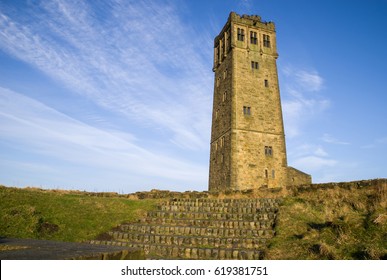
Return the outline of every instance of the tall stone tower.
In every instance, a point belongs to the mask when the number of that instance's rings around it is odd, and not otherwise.
[[[209,190],[216,191],[254,189],[262,187],[277,187],[311,182],[311,176],[288,166],[287,161],[284,130],[276,63],[277,55],[275,25],[271,22],[263,22],[259,16],[240,16],[232,11],[221,33],[214,39],[214,59],[213,70],[215,74],[211,140]]]

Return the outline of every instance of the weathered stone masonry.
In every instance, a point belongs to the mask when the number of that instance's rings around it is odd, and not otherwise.
[[[175,198],[163,202],[157,210],[148,212],[147,217],[135,223],[123,224],[108,233],[108,240],[95,240],[90,243],[99,244],[132,247],[143,249],[148,259],[238,259],[244,260],[260,259],[264,258],[268,242],[274,235],[274,225],[279,205],[280,199],[261,198],[251,199],[245,199]]]
[[[311,183],[311,176],[292,168],[288,168],[287,163],[286,149],[276,61],[278,57],[276,45],[276,35],[274,22],[263,22],[259,16],[240,16],[232,12],[221,32],[214,40],[214,63],[213,70],[215,74],[211,140],[209,190],[214,191],[255,189],[263,186],[271,188],[297,184],[306,184]]]

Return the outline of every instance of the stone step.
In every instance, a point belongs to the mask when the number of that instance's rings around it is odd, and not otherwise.
[[[274,234],[274,230],[270,229],[251,229],[229,228],[200,227],[192,226],[181,226],[159,225],[152,225],[130,224],[125,225],[121,225],[117,231],[112,231],[110,232],[129,233],[155,234],[172,235],[183,235],[198,236],[231,237],[272,237]]]
[[[253,221],[264,220],[275,219],[275,213],[254,213],[256,214],[248,213],[221,213],[199,212],[180,212],[158,211],[151,211],[147,213],[147,217],[169,218],[180,219],[212,219],[210,220],[217,219],[223,220],[227,219],[234,220]]]
[[[215,207],[269,207],[278,207],[280,203],[280,200],[269,199],[261,200],[256,200],[252,199],[248,200],[231,200],[226,201],[218,200],[211,200],[207,199],[207,200],[202,199],[194,200],[186,200],[180,199],[178,200],[171,200],[163,202],[164,205],[190,206],[194,206]]]
[[[241,208],[278,208],[280,204],[276,203],[252,203],[234,204],[236,203],[231,204],[211,203],[204,203],[184,202],[165,202],[161,205],[172,206],[195,207],[220,207]]]
[[[196,206],[176,205],[162,205],[158,207],[160,211],[186,212],[200,212],[223,213],[229,213],[244,214],[267,213],[273,213],[277,212],[278,208],[274,207],[233,207],[227,206],[229,207],[217,206]]]
[[[221,219],[216,220],[202,219],[185,219],[169,218],[147,217],[147,218],[140,220],[141,224],[158,225],[183,226],[195,226],[199,227],[220,228],[227,228],[250,229],[271,229],[274,224],[274,219],[251,221],[236,220],[226,219],[221,220]]]
[[[92,244],[96,244],[117,246],[134,247],[143,249],[148,257],[148,259],[194,259],[209,260],[213,259],[220,260],[259,260],[264,258],[264,250],[258,249],[221,248],[211,248],[177,245],[150,244],[125,242],[117,241],[91,241]]]
[[[207,203],[221,203],[222,205],[230,203],[250,203],[265,202],[272,203],[270,202],[275,202],[279,203],[283,200],[280,198],[229,198],[195,198],[197,199],[191,198],[174,198],[166,201],[173,202],[186,202]]]
[[[274,226],[277,213],[281,201],[277,199],[172,199],[161,203],[156,211],[148,211],[145,218],[141,219],[136,223],[123,224],[107,233],[106,239],[110,241],[91,241],[95,244],[101,244],[141,248],[149,259],[263,259],[264,251],[267,246],[267,241],[275,235]]]
[[[177,245],[205,247],[224,248],[246,248],[251,249],[261,247],[266,244],[267,239],[271,238],[272,234],[264,236],[258,237],[216,237],[198,236],[176,235],[149,234],[135,233],[126,233],[120,232],[114,231],[116,232],[109,232],[114,239],[114,241],[128,242],[131,243],[154,244]]]

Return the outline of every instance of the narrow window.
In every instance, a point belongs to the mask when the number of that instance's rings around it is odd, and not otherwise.
[[[225,69],[223,73],[223,79],[226,79],[227,75],[227,69]]]
[[[273,151],[271,146],[265,146],[265,155],[268,156],[272,156],[273,155]]]
[[[251,68],[254,69],[258,69],[259,67],[259,63],[255,61],[251,61]]]
[[[268,178],[268,171],[269,170],[265,169],[265,178]]]
[[[244,29],[238,28],[237,31],[237,37],[238,41],[244,41]]]
[[[216,86],[219,87],[220,83],[220,77],[218,77],[216,81]]]
[[[253,44],[257,44],[257,32],[250,31],[250,43]]]
[[[270,48],[270,36],[265,34],[263,34],[263,43],[264,47]]]
[[[215,120],[217,120],[218,119],[219,111],[220,110],[216,110],[215,115]]]
[[[251,107],[245,106],[243,106],[243,111],[244,115],[251,115]]]
[[[264,85],[265,87],[269,87],[269,82],[266,78],[264,81]]]
[[[227,52],[230,50],[231,46],[231,36],[230,31],[231,30],[227,31]]]
[[[225,102],[227,98],[227,92],[226,90],[223,94],[222,99],[223,102]]]
[[[274,180],[275,176],[275,170],[272,170],[272,177]]]

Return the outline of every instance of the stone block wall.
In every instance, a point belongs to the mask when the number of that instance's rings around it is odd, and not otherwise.
[[[288,183],[288,172],[284,130],[276,61],[278,57],[276,42],[275,24],[271,22],[263,22],[259,16],[241,16],[231,12],[227,22],[218,36],[214,39],[214,65],[213,70],[215,74],[211,139],[209,188],[210,192],[219,191],[258,189],[262,187],[274,188],[285,187]],[[306,177],[294,171],[291,177],[306,184]]]

